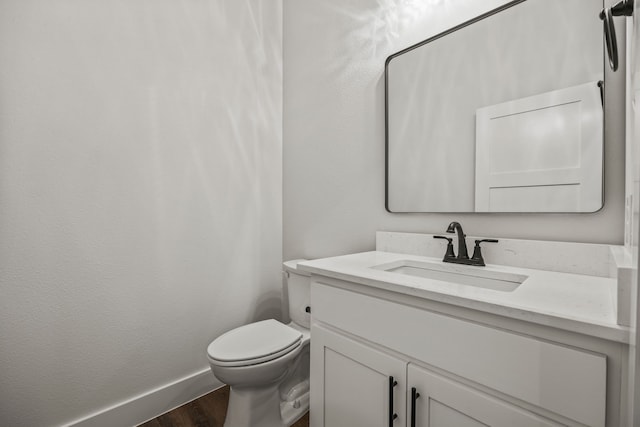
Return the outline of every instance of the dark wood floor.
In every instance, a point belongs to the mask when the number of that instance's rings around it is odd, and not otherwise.
[[[226,386],[193,401],[140,425],[140,427],[223,427],[229,395],[229,387]],[[309,415],[308,413],[291,427],[309,427]]]

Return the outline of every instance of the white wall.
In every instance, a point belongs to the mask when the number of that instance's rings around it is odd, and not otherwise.
[[[387,56],[505,2],[501,0],[431,0],[417,1],[395,0],[284,0],[284,59],[285,90],[284,103],[284,257],[319,257],[373,249],[375,230],[409,231],[437,233],[444,232],[450,220],[460,220],[469,234],[499,237],[621,244],[623,239],[624,163],[624,75],[613,76],[607,71],[607,104],[605,138],[605,207],[596,214],[389,214],[384,209],[384,63]],[[459,22],[445,22],[441,17],[454,15],[453,10]]]
[[[638,245],[640,230],[640,117],[638,113],[638,103],[640,99],[640,16],[636,13],[633,18],[626,18],[627,23],[626,42],[626,72],[627,76],[626,109],[626,190],[627,202],[625,234],[625,245],[631,254],[632,262],[632,283],[630,295],[631,316],[630,323],[631,327],[629,353],[628,395],[625,403],[627,419],[624,425],[628,427],[640,425],[640,353],[637,346],[640,341],[640,334],[638,310],[640,306],[638,287]],[[634,0],[636,12],[640,6],[640,1]]]
[[[281,182],[282,6],[280,0],[27,0],[0,1],[0,279],[0,425],[17,427],[53,425],[69,422],[208,367],[205,350],[212,339],[233,326],[280,314],[281,270]]]

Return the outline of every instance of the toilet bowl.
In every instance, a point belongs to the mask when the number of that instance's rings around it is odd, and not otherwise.
[[[289,427],[308,411],[309,403],[309,344],[310,340],[309,323],[309,277],[297,271],[297,263],[303,260],[296,260],[284,263],[289,299],[289,311],[292,322],[287,324],[271,319],[244,325],[227,332],[215,339],[207,348],[208,359],[213,373],[219,380],[230,386],[230,395],[224,427]]]

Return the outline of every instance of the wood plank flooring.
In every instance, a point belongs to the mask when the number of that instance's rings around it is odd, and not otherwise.
[[[201,397],[147,422],[138,427],[222,427],[225,419],[229,394],[229,387],[226,386]],[[308,413],[291,427],[309,427],[309,415]]]

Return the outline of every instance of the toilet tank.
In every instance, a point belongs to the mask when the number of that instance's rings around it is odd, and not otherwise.
[[[301,271],[297,267],[297,263],[308,260],[302,259],[287,261],[283,263],[283,271],[286,279],[288,298],[288,309],[291,320],[295,323],[307,329],[310,329],[310,273]]]

